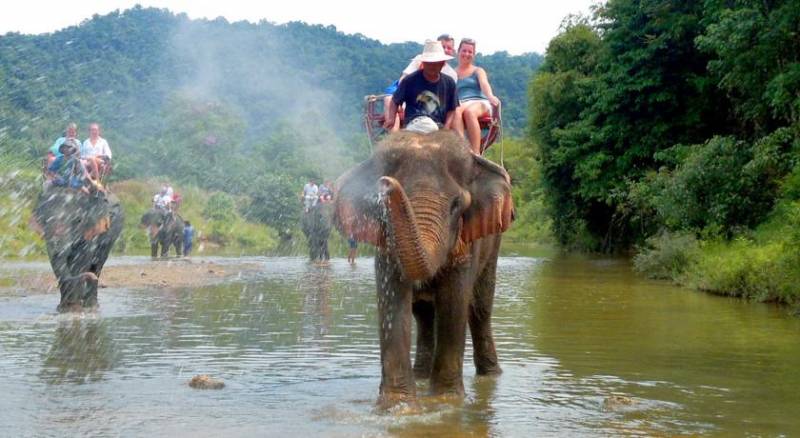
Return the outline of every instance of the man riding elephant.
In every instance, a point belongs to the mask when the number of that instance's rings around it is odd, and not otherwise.
[[[182,256],[185,223],[182,218],[177,213],[161,208],[153,208],[144,214],[141,219],[140,224],[147,227],[151,248],[151,257],[156,259],[158,252],[158,247],[161,246],[160,256],[163,258],[168,256],[170,246],[174,246],[178,257]]]
[[[33,225],[43,233],[51,266],[57,278],[61,296],[58,311],[80,310],[97,306],[98,277],[115,241],[121,233],[124,218],[121,206],[116,196],[111,193],[86,194],[67,187],[48,186],[39,197],[32,219]]]

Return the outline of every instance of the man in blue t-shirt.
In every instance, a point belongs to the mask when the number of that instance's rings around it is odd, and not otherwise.
[[[436,131],[442,128],[450,129],[458,102],[456,96],[456,85],[452,78],[440,73],[446,61],[452,59],[452,56],[446,55],[440,43],[436,41],[427,40],[420,58],[423,68],[404,78],[393,95],[385,120],[385,129],[390,129],[393,123],[398,106],[405,104],[405,116],[406,130],[422,133],[428,133]]]
[[[194,229],[189,221],[185,221],[183,236],[183,252],[184,256],[189,256],[191,252],[193,247],[193,243]]]

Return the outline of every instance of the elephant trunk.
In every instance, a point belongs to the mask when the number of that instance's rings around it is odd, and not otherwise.
[[[424,280],[433,276],[438,269],[437,248],[442,248],[441,234],[442,230],[441,221],[437,220],[440,215],[438,202],[426,202],[420,201],[416,213],[403,188],[397,180],[391,177],[384,176],[379,180],[381,185],[392,235],[391,239],[404,276],[409,280]],[[435,196],[420,196],[421,199],[439,200]]]

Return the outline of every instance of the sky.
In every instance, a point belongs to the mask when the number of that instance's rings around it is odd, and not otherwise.
[[[138,3],[145,7],[166,8],[176,13],[185,13],[191,18],[216,18],[221,16],[232,22],[243,20],[254,22],[265,20],[275,23],[284,23],[288,21],[303,21],[310,24],[334,25],[338,30],[349,34],[358,33],[385,43],[412,41],[422,43],[426,39],[435,39],[440,33],[449,33],[457,39],[468,37],[477,40],[477,51],[486,54],[504,50],[514,55],[529,52],[544,53],[550,39],[555,36],[564,17],[570,14],[587,13],[596,0],[487,0],[479,1],[467,0],[443,2],[421,1],[301,0],[258,1],[254,0],[63,0],[52,1],[31,0],[3,0],[0,6],[0,35],[10,32],[29,34],[49,33],[79,23],[95,14],[103,15],[116,9],[125,10]]]

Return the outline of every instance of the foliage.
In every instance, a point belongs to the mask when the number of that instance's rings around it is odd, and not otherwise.
[[[651,278],[660,279],[668,279],[678,281],[682,279],[685,272],[696,261],[699,254],[699,245],[693,234],[683,232],[683,233],[672,234],[667,232],[662,232],[647,239],[646,246],[639,248],[633,260],[635,270],[646,275]]]
[[[39,174],[29,169],[34,165],[24,158],[19,156],[0,152],[0,258],[12,258],[43,254],[45,250],[44,243],[28,225],[33,206],[37,198],[37,194],[40,184]]]
[[[798,161],[800,68],[799,7],[795,1],[764,2],[742,1],[673,2],[664,0],[611,0],[597,8],[593,19],[569,22],[549,46],[542,67],[530,83],[531,139],[540,146],[545,194],[557,239],[565,246],[581,246],[596,250],[624,250],[667,228],[730,237],[763,221],[780,195],[780,187]]]
[[[196,187],[173,184],[175,190],[180,192],[183,198],[179,213],[183,219],[190,221],[195,230],[194,253],[263,254],[274,249],[277,244],[276,232],[263,225],[248,222],[240,215],[234,198],[227,194],[218,192],[211,194]],[[149,180],[126,180],[113,183],[112,190],[120,198],[125,216],[123,231],[114,248],[114,252],[128,254],[149,254],[149,241],[145,229],[139,226],[141,216],[151,208],[152,194],[158,190],[165,179],[157,178]],[[206,219],[209,215],[218,219]]]
[[[236,214],[236,207],[234,199],[228,194],[221,192],[216,192],[209,197],[202,214],[204,218],[212,221],[225,222],[230,222]]]

